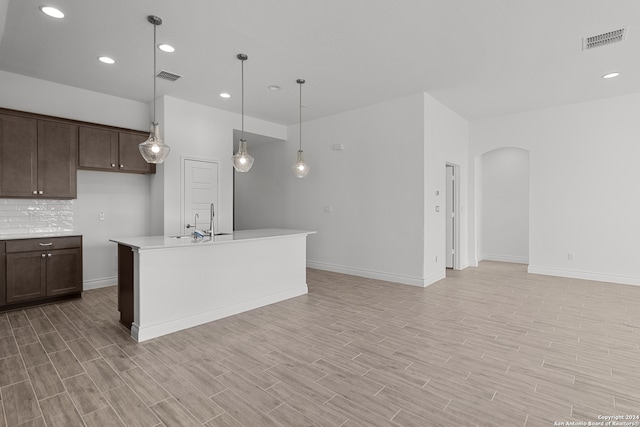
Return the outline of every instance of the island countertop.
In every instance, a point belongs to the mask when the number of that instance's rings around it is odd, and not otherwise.
[[[212,240],[209,236],[202,239],[194,239],[190,237],[151,236],[120,238],[109,239],[112,242],[131,247],[136,250],[147,250],[177,248],[182,247],[205,246],[215,244],[220,244],[245,241],[274,238],[304,234],[305,235],[317,233],[314,231],[283,229],[271,228],[267,229],[241,230],[226,234],[215,235]]]
[[[308,235],[315,231],[275,229],[244,230],[207,239],[180,238],[160,236],[136,237],[110,240],[117,243],[118,263],[118,307],[121,322],[131,330],[131,336],[139,342],[305,294],[309,291],[306,282],[306,247]]]

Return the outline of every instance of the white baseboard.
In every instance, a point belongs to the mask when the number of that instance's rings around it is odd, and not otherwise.
[[[304,285],[298,286],[269,295],[226,307],[221,307],[207,312],[178,319],[156,325],[149,326],[142,329],[134,322],[131,328],[131,335],[136,341],[140,342],[192,327],[237,314],[278,302],[295,297],[307,294],[309,289],[305,283]]]
[[[369,278],[386,281],[415,286],[424,287],[434,282],[429,282],[422,278],[395,274],[366,269],[350,267],[339,265],[321,262],[307,260],[307,267],[317,269],[334,272]]]
[[[502,262],[513,263],[526,264],[530,263],[528,257],[516,256],[507,255],[493,254],[485,254],[482,259],[482,260]]]
[[[529,265],[528,269],[528,273],[580,279],[614,283],[640,286],[640,277],[612,274],[592,272],[587,271],[567,269],[543,267],[533,265]]]
[[[446,278],[446,271],[442,271],[437,273],[436,273],[424,279],[424,287],[426,287],[439,281],[445,278]]]
[[[101,288],[111,286],[117,285],[118,280],[117,275],[113,277],[87,280],[83,281],[83,290],[88,290]]]

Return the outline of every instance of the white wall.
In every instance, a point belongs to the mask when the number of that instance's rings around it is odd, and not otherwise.
[[[483,154],[482,159],[483,168],[482,183],[483,192],[482,199],[482,231],[483,237],[481,251],[483,255],[481,259],[506,262],[528,263],[529,259],[529,152],[518,148],[502,148]]]
[[[424,270],[425,284],[429,284],[445,277],[446,261],[445,257],[446,243],[445,191],[446,187],[446,164],[450,163],[459,166],[459,174],[456,178],[459,182],[460,209],[459,213],[459,266],[461,270],[469,266],[468,255],[468,184],[467,177],[469,172],[468,159],[468,147],[469,133],[468,122],[456,113],[425,93],[423,97],[424,107],[424,210]],[[435,206],[439,206],[439,212],[436,212]]]
[[[234,214],[235,222],[234,226],[236,230],[268,228],[287,228],[286,199],[287,182],[290,178],[290,167],[293,162],[291,153],[286,151],[290,144],[283,142],[271,142],[248,147],[248,152],[254,159],[254,164],[248,173],[235,173],[235,199]]]
[[[298,126],[290,127],[291,140],[286,154],[287,166],[280,173],[286,173],[287,220],[292,227],[315,230],[319,233],[309,237],[308,257],[309,266],[422,286],[424,234],[423,223],[423,162],[424,150],[422,121],[423,109],[422,93],[303,123],[303,149],[312,169],[306,178],[298,179],[293,176],[290,165],[294,163],[298,142]],[[331,148],[336,144],[344,144],[344,150],[336,151]],[[332,211],[325,214],[324,206],[330,206]]]
[[[241,115],[166,96],[160,101],[161,121],[165,141],[171,148],[170,154],[152,183],[152,217],[157,210],[162,208],[162,218],[153,220],[152,233],[169,235],[181,233],[181,190],[182,186],[181,165],[183,157],[196,158],[217,161],[219,165],[219,205],[216,210],[218,221],[218,232],[230,232],[233,228],[233,168],[232,164],[233,148],[233,130],[241,127]],[[288,131],[284,126],[248,117],[245,117],[245,131],[285,140]],[[161,222],[164,228],[158,228]]]
[[[313,230],[319,233],[308,238],[308,265],[312,267],[422,286],[444,277],[445,226],[443,214],[433,215],[436,200],[432,198],[436,188],[444,193],[445,162],[457,163],[464,171],[467,166],[467,122],[426,94],[414,95],[303,123],[303,150],[312,170],[305,179],[296,179],[291,171],[298,146],[298,126],[289,127],[290,140],[285,143],[265,144],[249,150],[255,161],[252,171],[242,176],[238,175],[236,184],[237,202],[247,214],[238,215],[238,227],[272,226]],[[333,150],[334,144],[344,144],[344,151]],[[467,186],[465,182],[462,197],[466,204]],[[435,255],[440,255],[440,263],[435,263]],[[466,224],[462,229],[466,239]]]
[[[100,172],[96,171],[78,171],[78,198],[73,205],[76,215],[74,227],[76,232],[83,235],[83,261],[85,268],[84,275],[85,289],[117,284],[117,255],[116,244],[107,242],[112,238],[148,235],[149,230],[149,206],[150,202],[149,189],[150,182],[148,175]],[[104,221],[99,220],[100,211],[104,213]]]
[[[141,175],[78,171],[78,198],[73,204],[73,230],[83,235],[84,275],[85,289],[115,284],[117,273],[115,269],[116,245],[107,241],[110,237],[125,236],[141,236],[149,233],[149,177]],[[146,104],[10,73],[0,71],[0,107],[145,131],[149,125],[149,106]],[[98,221],[99,210],[105,211],[105,221]],[[124,213],[128,219],[123,221]]]
[[[518,147],[530,151],[530,233],[529,272],[608,281],[640,285],[640,269],[637,247],[640,236],[640,200],[638,196],[640,145],[640,94],[624,96],[540,110],[479,121],[471,123],[471,158],[500,147]],[[472,258],[479,242],[472,242]],[[574,261],[568,261],[568,252],[574,253]],[[473,226],[477,227],[476,219],[471,217]]]

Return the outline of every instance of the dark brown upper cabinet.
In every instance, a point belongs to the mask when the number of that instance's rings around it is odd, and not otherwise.
[[[78,168],[81,169],[148,174],[155,173],[154,165],[147,163],[139,152],[138,145],[147,139],[148,133],[132,131],[120,131],[104,127],[79,126],[78,155]]]
[[[44,120],[31,117],[7,114],[0,114],[0,197],[42,198],[55,199],[76,199],[76,166],[78,129],[76,125],[62,121]]]

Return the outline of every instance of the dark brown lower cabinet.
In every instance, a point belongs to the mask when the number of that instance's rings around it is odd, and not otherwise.
[[[47,296],[54,296],[80,292],[82,291],[82,251],[79,247],[74,249],[67,249],[50,251],[47,255],[46,277],[47,289]]]
[[[134,255],[131,247],[119,244],[118,247],[118,309],[120,313],[120,322],[130,329],[134,320],[134,288]]]
[[[28,300],[44,298],[47,294],[46,284],[46,254],[38,252],[28,252],[24,253],[11,253],[6,255],[6,273],[7,303],[13,303]]]
[[[0,298],[0,311],[31,305],[56,301],[68,297],[78,297],[82,291],[82,236],[77,236],[69,237],[41,239],[24,239],[2,242],[5,248],[4,266],[5,268],[3,298]]]

